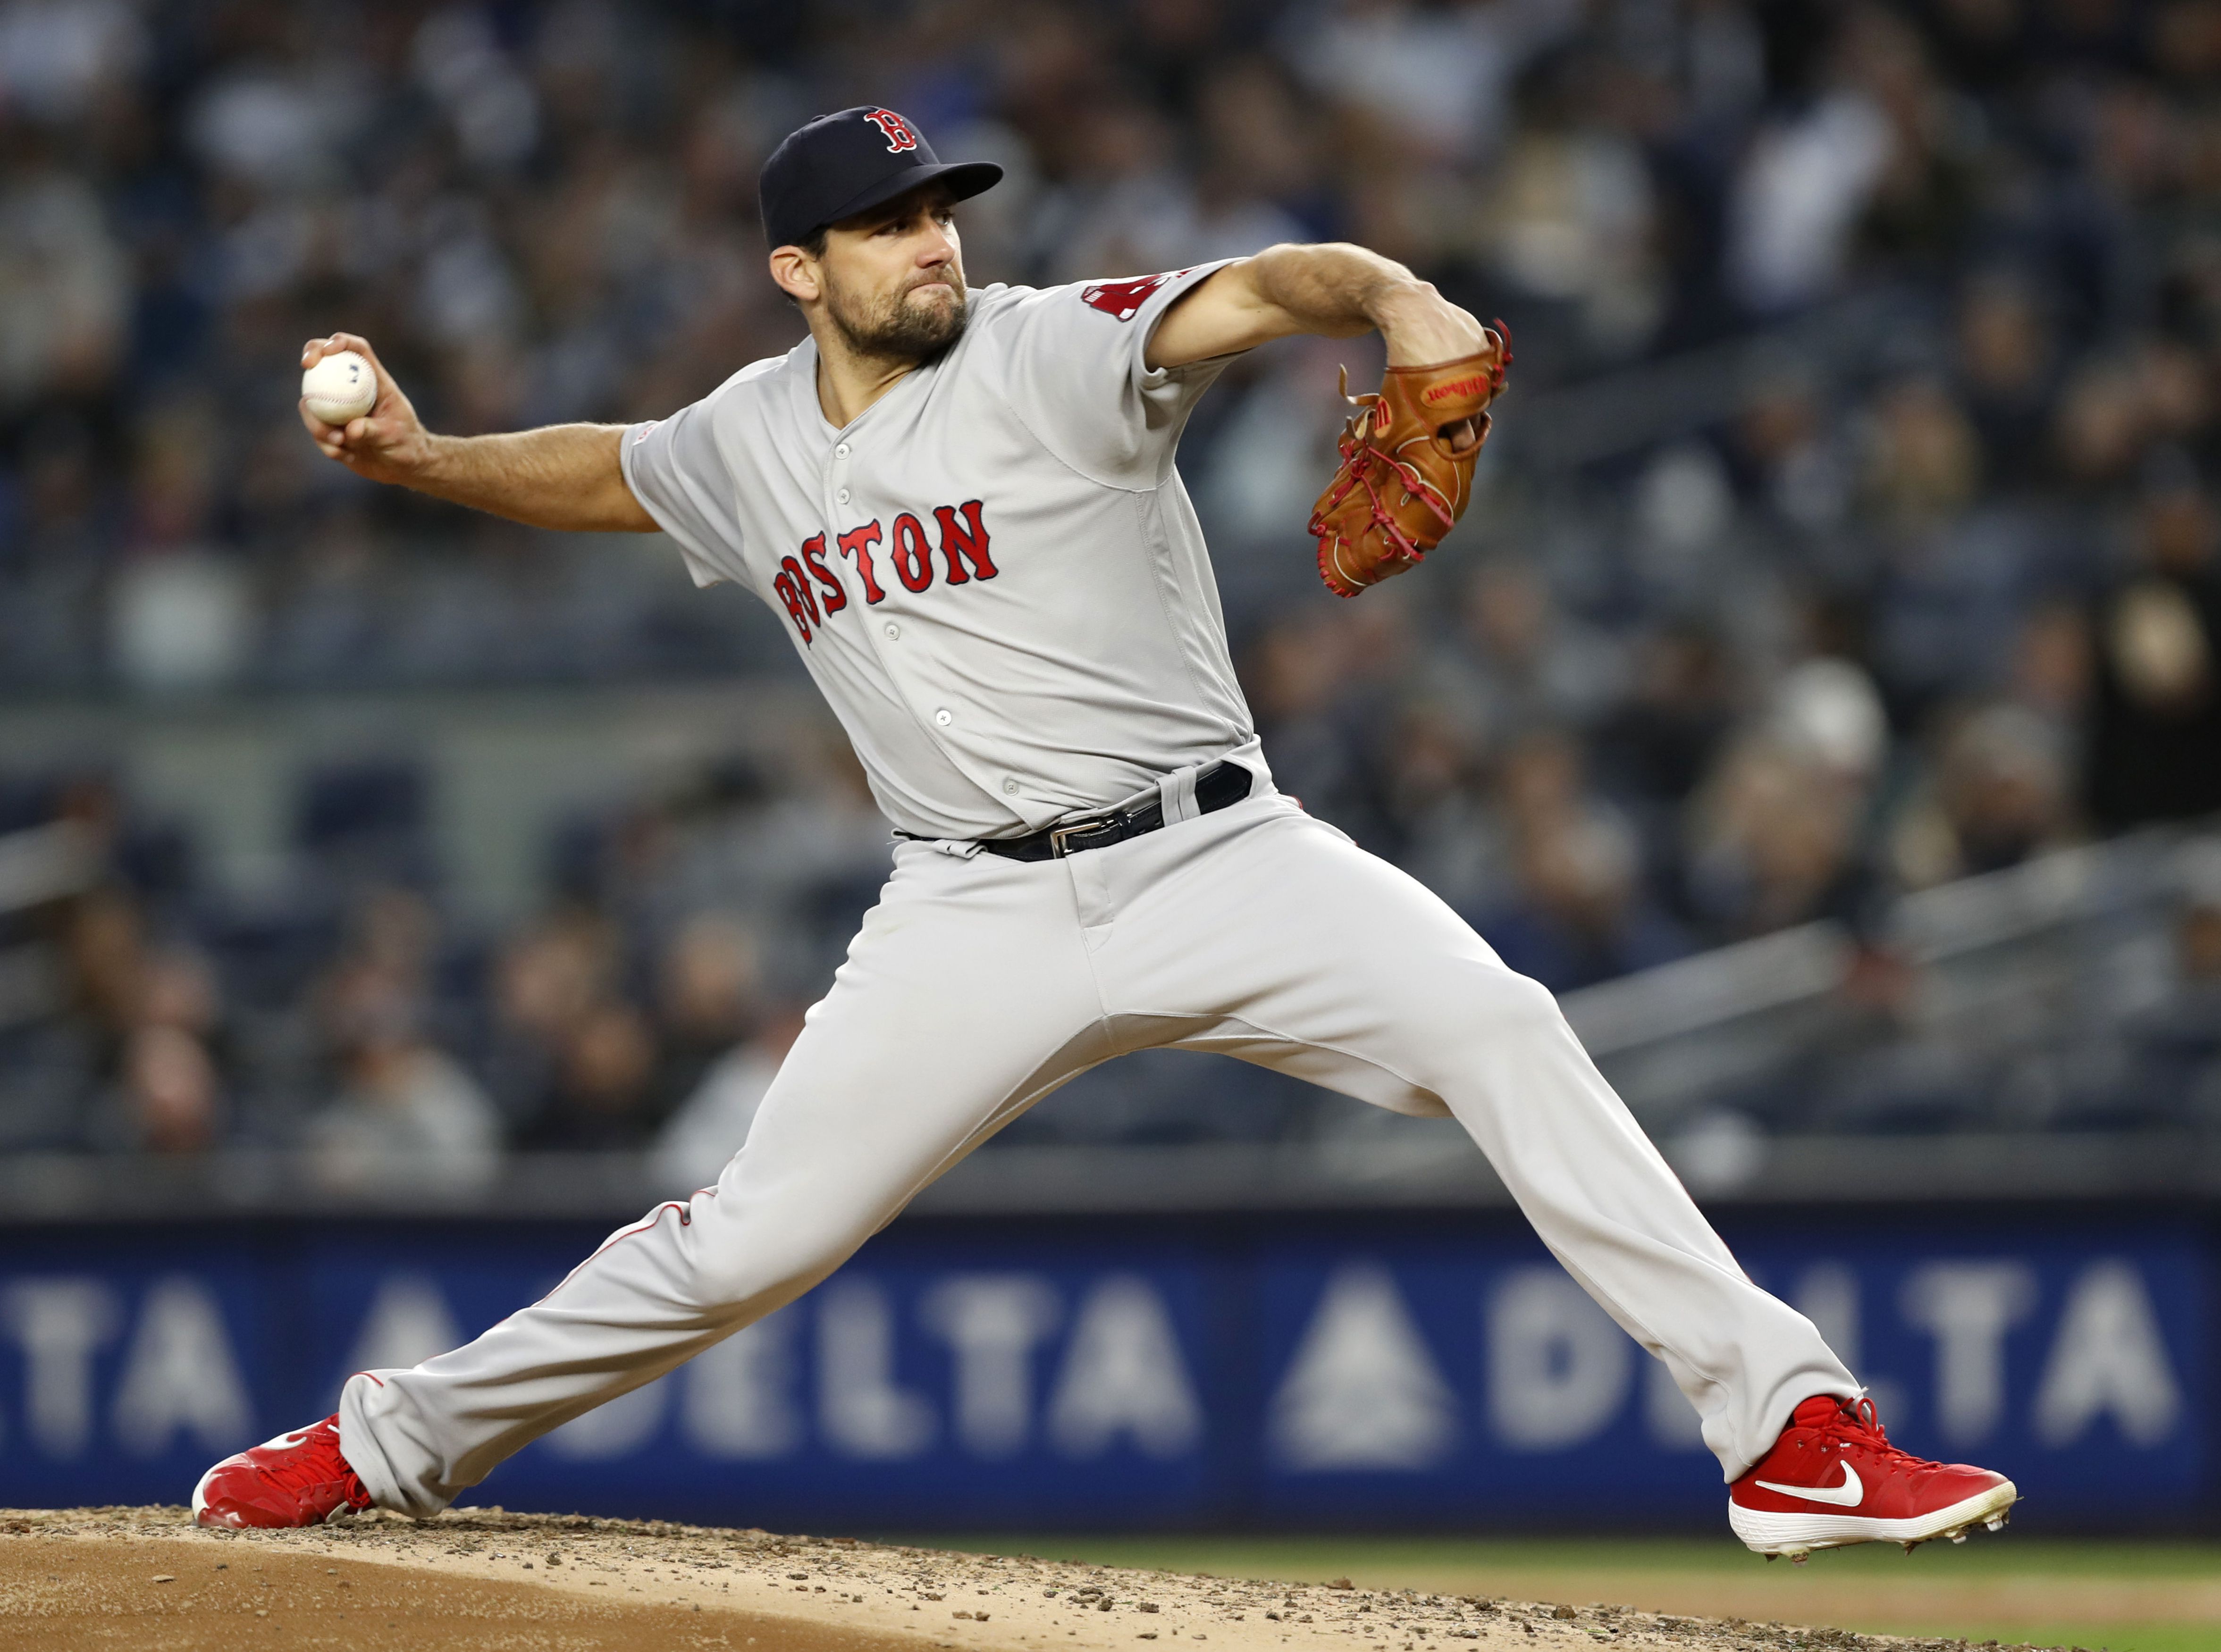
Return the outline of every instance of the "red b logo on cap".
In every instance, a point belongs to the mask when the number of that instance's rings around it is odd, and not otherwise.
[[[865,112],[864,118],[877,127],[886,139],[888,152],[892,153],[912,151],[917,147],[918,139],[914,129],[903,116],[889,110],[877,109]]]

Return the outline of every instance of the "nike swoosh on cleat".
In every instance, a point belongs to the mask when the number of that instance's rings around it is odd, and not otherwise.
[[[1754,1483],[1760,1488],[1796,1499],[1834,1505],[1854,1507],[1863,1500],[1864,1490],[1861,1478],[1849,1461],[1842,1463],[1844,1479],[1841,1485],[1834,1487],[1796,1486],[1761,1480]]]

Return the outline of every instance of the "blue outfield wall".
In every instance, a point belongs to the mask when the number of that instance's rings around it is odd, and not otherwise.
[[[1406,1215],[1110,1223],[902,1222],[816,1292],[665,1379],[569,1425],[510,1461],[466,1502],[796,1528],[1711,1526],[1723,1499],[1717,1470],[1664,1374],[1587,1300],[1522,1226],[1494,1217]],[[327,1412],[349,1370],[413,1362],[536,1298],[603,1236],[584,1225],[260,1223],[0,1230],[0,1506],[182,1501],[210,1458]],[[2210,1523],[2221,1507],[2208,1430],[2220,1398],[2211,1340],[2215,1231],[2195,1216],[2024,1211],[1956,1226],[1912,1213],[1744,1218],[1723,1224],[1749,1272],[1813,1316],[1874,1386],[1895,1438],[1925,1455],[1977,1460],[2011,1474],[2025,1492],[2025,1519],[2054,1529]]]

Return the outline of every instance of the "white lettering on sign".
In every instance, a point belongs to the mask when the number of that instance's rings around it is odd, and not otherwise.
[[[1576,1283],[1555,1266],[1511,1271],[1492,1294],[1486,1315],[1487,1390],[1491,1418],[1498,1439],[1515,1450],[1552,1450],[1580,1444],[1607,1427],[1627,1398],[1634,1348],[1628,1337]]]
[[[1034,1350],[1057,1326],[1060,1309],[1055,1292],[1040,1279],[1022,1275],[966,1275],[948,1280],[929,1292],[920,1307],[924,1323],[948,1342],[953,1355],[954,1417],[956,1436],[968,1452],[983,1457],[1005,1457],[1023,1448],[1031,1427],[1033,1404],[1031,1364]]]
[[[116,1334],[122,1317],[114,1292],[91,1279],[60,1279],[18,1280],[0,1295],[0,1319],[22,1351],[25,1370],[25,1411],[29,1439],[45,1455],[60,1459],[78,1456],[90,1442],[93,1414],[92,1356],[96,1349]]]
[[[687,1367],[681,1420],[687,1437],[706,1455],[723,1459],[766,1460],[786,1455],[802,1444],[804,1424],[792,1397],[794,1367],[792,1343],[795,1321],[790,1311],[784,1311],[741,1330],[701,1354]]]
[[[559,1457],[581,1461],[604,1461],[627,1456],[642,1449],[654,1437],[661,1426],[667,1404],[667,1384],[660,1379],[628,1392],[573,1418],[546,1436],[546,1448]]]
[[[2111,1416],[2125,1440],[2140,1446],[2156,1446],[2174,1433],[2182,1412],[2182,1396],[2148,1291],[2138,1270],[2125,1260],[2107,1260],[2087,1266],[2071,1286],[2035,1400],[2033,1418],[2036,1433],[2045,1444],[2056,1448],[2073,1444],[2100,1417]]]
[[[1111,1275],[1092,1288],[1079,1310],[1049,1409],[1048,1429],[1057,1448],[1067,1456],[1098,1455],[1123,1438],[1151,1458],[1172,1459],[1194,1448],[1203,1436],[1204,1417],[1169,1313],[1157,1291],[1146,1280],[1132,1275]]]
[[[1906,1320],[1929,1332],[1936,1342],[1935,1417],[1941,1435],[1954,1444],[1975,1444],[1988,1438],[2003,1418],[2005,1405],[2004,1342],[2007,1331],[2033,1311],[2037,1297],[2036,1276],[2027,1265],[2009,1261],[1940,1261],[1922,1266],[1906,1277],[1899,1303]]]
[[[1799,1275],[1791,1301],[1793,1306],[1813,1323],[1825,1342],[1846,1367],[1855,1371],[1860,1367],[1862,1342],[1860,1288],[1856,1273],[1841,1263],[1822,1262],[1810,1267]]]
[[[1863,1358],[1863,1320],[1861,1283],[1855,1270],[1840,1262],[1821,1261],[1799,1274],[1790,1302],[1810,1320],[1846,1367],[1859,1375],[1885,1423],[1905,1418],[1910,1412],[1910,1401],[1901,1384],[1868,1369]]]
[[[347,1373],[410,1367],[432,1356],[454,1349],[464,1340],[441,1290],[434,1280],[418,1274],[395,1274],[381,1280],[352,1350]]]
[[[1649,1359],[1644,1378],[1644,1410],[1647,1430],[1653,1442],[1663,1449],[1692,1452],[1705,1449],[1703,1419],[1676,1382],[1674,1374],[1662,1359]],[[1721,1407],[1724,1405],[1724,1391],[1708,1384]]]
[[[1304,1470],[1426,1469],[1442,1461],[1455,1447],[1459,1431],[1455,1398],[1391,1274],[1377,1266],[1348,1265],[1331,1274],[1273,1403],[1270,1436],[1276,1455],[1286,1467]]]
[[[127,1451],[150,1457],[168,1450],[181,1430],[205,1451],[222,1454],[254,1441],[253,1410],[219,1304],[207,1285],[190,1277],[172,1276],[159,1280],[148,1289],[114,1399],[116,1437]]]
[[[819,1411],[822,1430],[828,1442],[842,1455],[862,1460],[892,1460],[916,1456],[930,1447],[936,1429],[932,1411],[924,1398],[897,1386],[894,1376],[895,1337],[892,1314],[884,1290],[866,1280],[850,1280],[827,1286],[820,1299],[817,1321]]]

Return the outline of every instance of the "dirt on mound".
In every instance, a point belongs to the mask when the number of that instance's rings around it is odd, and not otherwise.
[[[1604,1645],[1729,1652],[1960,1652],[1961,1643],[1894,1640],[1842,1631],[1486,1598],[1258,1582],[645,1522],[455,1510],[423,1524],[375,1511],[310,1530],[237,1533],[200,1530],[182,1508],[0,1511],[0,1647],[65,1652],[126,1647],[243,1652],[313,1647],[441,1647],[485,1652],[663,1652],[663,1649],[757,1648],[760,1652],[919,1652],[920,1648],[1142,1649],[1140,1643],[1211,1643],[1212,1652],[1334,1647],[1376,1652],[1455,1652],[1467,1645],[1550,1651]]]

